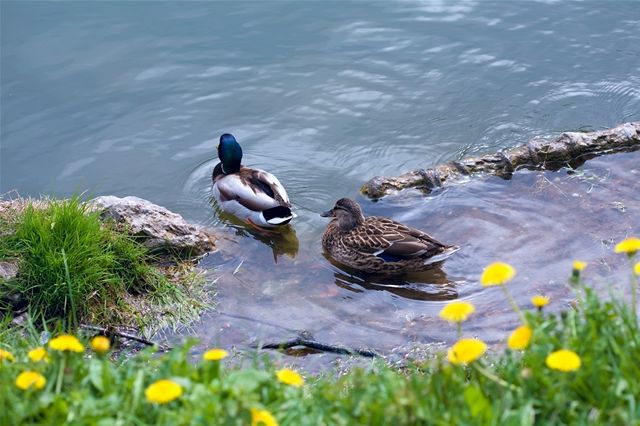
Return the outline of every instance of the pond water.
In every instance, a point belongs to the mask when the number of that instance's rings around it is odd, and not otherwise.
[[[425,230],[442,241],[464,247],[440,269],[417,276],[384,280],[350,275],[324,259],[319,240],[327,221],[317,215],[343,196],[357,197],[359,187],[372,176],[399,174],[411,169],[522,144],[534,136],[554,136],[565,130],[592,130],[640,119],[640,10],[635,2],[476,2],[420,1],[358,2],[91,2],[1,2],[2,107],[0,190],[17,189],[21,194],[66,196],[76,192],[140,196],[180,213],[190,220],[217,228],[223,235],[221,251],[202,260],[210,281],[216,280],[218,306],[199,322],[171,339],[193,334],[203,339],[202,347],[214,345],[247,347],[256,340],[287,340],[303,329],[326,343],[371,347],[386,354],[403,354],[414,344],[453,341],[454,330],[436,317],[446,300],[460,298],[473,301],[479,312],[465,326],[465,333],[498,343],[517,320],[498,289],[482,289],[476,281],[484,265],[498,259],[513,263],[520,273],[510,289],[522,305],[537,291],[552,295],[554,310],[572,300],[565,281],[574,257],[591,262],[585,273],[601,286],[627,276],[623,259],[611,254],[612,242],[640,232],[639,152],[592,160],[575,172],[521,172],[508,182],[492,176],[475,179],[427,196],[411,190],[375,203],[359,198],[366,213],[389,216]],[[283,180],[298,214],[292,230],[278,238],[262,238],[217,215],[210,203],[211,177],[217,139],[222,132],[233,132],[243,146],[246,164],[267,169]],[[310,366],[327,364],[334,356],[316,355],[297,360]]]

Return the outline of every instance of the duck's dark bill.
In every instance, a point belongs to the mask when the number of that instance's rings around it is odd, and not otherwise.
[[[332,217],[333,215],[331,210],[327,211],[320,213],[320,216],[323,217]]]

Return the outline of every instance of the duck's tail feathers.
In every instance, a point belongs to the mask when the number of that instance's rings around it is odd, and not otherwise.
[[[435,255],[428,258],[424,260],[424,265],[428,265],[436,263],[443,261],[448,258],[461,248],[458,246],[448,246],[443,249],[443,251]]]
[[[282,206],[277,206],[263,211],[262,214],[265,220],[268,224],[276,226],[280,225],[284,225],[288,223],[293,219],[294,215],[289,207]]]

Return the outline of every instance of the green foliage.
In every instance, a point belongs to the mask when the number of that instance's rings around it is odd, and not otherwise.
[[[540,311],[524,313],[510,300],[522,321],[533,331],[526,350],[498,352],[470,362],[468,366],[453,364],[440,355],[433,360],[396,370],[378,361],[366,369],[354,369],[341,376],[327,375],[309,378],[301,389],[278,382],[274,366],[268,359],[247,368],[224,368],[223,361],[193,361],[190,355],[191,342],[164,355],[146,351],[120,362],[103,355],[60,352],[48,348],[49,362],[31,360],[27,352],[39,345],[36,329],[28,320],[24,329],[8,329],[6,322],[0,324],[0,425],[42,424],[105,425],[247,425],[252,419],[252,409],[266,409],[283,425],[487,425],[592,424],[640,425],[640,329],[636,310],[618,300],[602,300],[592,289],[584,285],[578,267],[569,282],[576,292],[576,307],[556,315]],[[95,214],[89,213],[78,199],[53,203],[44,210],[27,208],[12,237],[5,238],[0,253],[18,255],[22,263],[13,289],[28,299],[37,318],[61,317],[66,327],[86,318],[107,320],[120,316],[127,307],[125,296],[143,292],[171,300],[181,299],[146,262],[146,251],[134,241],[100,224]],[[181,394],[166,404],[151,402],[145,392],[152,383],[165,378],[180,386]],[[579,356],[581,365],[569,373],[547,367],[547,356],[560,349],[568,349]],[[47,381],[42,388],[20,389],[15,380],[25,371],[38,372]],[[636,275],[632,275],[631,290],[637,291]],[[636,252],[627,253],[632,263]]]
[[[100,222],[97,213],[90,212],[77,196],[65,201],[51,201],[45,209],[28,206],[15,226],[15,232],[2,240],[0,253],[20,259],[18,278],[1,290],[18,295],[26,301],[35,316],[49,319],[60,318],[68,325],[73,327],[83,320],[99,323],[112,323],[121,321],[128,310],[125,298],[127,294],[133,295],[145,292],[161,294],[175,292],[164,277],[147,263],[148,257],[146,248],[129,237]]]
[[[49,352],[52,361],[35,363],[27,360],[27,350],[36,346],[35,333],[6,332],[0,335],[0,348],[14,352],[15,361],[0,361],[0,424],[149,425],[247,425],[251,420],[251,408],[266,409],[283,425],[488,425],[593,424],[640,425],[640,332],[635,313],[621,302],[603,300],[578,280],[573,281],[580,302],[577,308],[554,315],[539,311],[525,313],[526,321],[534,332],[527,350],[495,353],[463,366],[452,365],[440,356],[431,361],[396,370],[378,361],[366,369],[359,368],[337,377],[332,374],[309,378],[301,389],[278,382],[273,363],[267,359],[246,368],[224,368],[224,362],[193,360],[189,354],[192,342],[163,355],[145,351],[119,364],[104,356]],[[170,379],[183,387],[183,394],[165,406],[149,402],[144,390],[158,379]],[[575,372],[562,372],[547,367],[545,360],[549,353],[562,348],[570,349],[580,356],[582,364]],[[39,371],[48,379],[44,390],[20,390],[14,383],[18,374],[25,370]]]

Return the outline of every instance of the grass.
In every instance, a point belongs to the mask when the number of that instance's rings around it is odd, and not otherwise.
[[[280,381],[277,372],[280,367],[268,358],[256,356],[244,366],[226,367],[223,361],[193,360],[189,354],[192,342],[163,355],[147,351],[128,359],[113,361],[104,355],[60,352],[48,348],[50,363],[28,360],[27,351],[38,345],[38,333],[0,332],[0,347],[13,353],[15,361],[0,361],[0,424],[149,425],[257,425],[258,415],[262,416],[265,425],[452,425],[610,424],[615,425],[640,425],[640,332],[635,311],[619,299],[604,300],[583,282],[579,270],[575,270],[570,282],[576,293],[576,307],[553,315],[543,309],[522,312],[522,321],[532,332],[531,337],[519,342],[524,350],[496,349],[490,354],[477,353],[472,355],[454,345],[448,355],[439,354],[432,360],[398,369],[375,361],[367,368],[357,368],[337,377],[331,373],[307,378],[302,387],[295,387]],[[47,381],[41,389],[20,389],[14,384],[19,374],[26,370],[38,371]],[[567,361],[555,366],[548,361],[549,355],[560,349],[572,350],[580,361],[580,365]],[[174,392],[151,392],[149,385],[167,378]],[[157,397],[167,397],[166,404],[152,402]],[[632,289],[637,278],[632,274]],[[467,363],[458,361],[467,356]]]
[[[165,305],[185,300],[186,296],[180,287],[173,284],[156,268],[151,265],[152,260],[145,247],[123,232],[116,231],[114,226],[100,221],[97,213],[88,211],[86,205],[77,197],[61,201],[51,200],[44,206],[27,205],[12,225],[13,230],[0,239],[0,258],[19,258],[19,275],[0,289],[0,293],[16,295],[27,303],[33,317],[59,319],[69,328],[74,328],[81,322],[107,325],[132,324],[139,326],[145,324],[145,317],[153,305]]]

